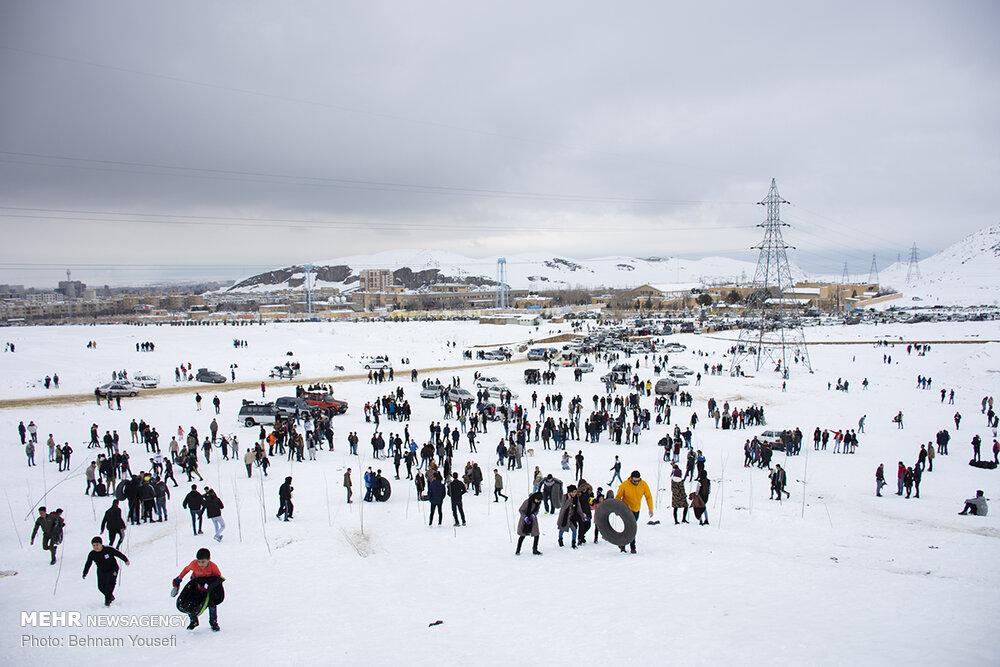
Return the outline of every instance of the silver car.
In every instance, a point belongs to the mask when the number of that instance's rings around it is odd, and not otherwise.
[[[113,397],[135,397],[138,393],[138,387],[127,381],[115,381],[99,386],[96,391],[99,395]]]

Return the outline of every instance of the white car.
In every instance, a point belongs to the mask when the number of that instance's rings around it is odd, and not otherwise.
[[[668,374],[674,377],[683,376],[693,375],[694,371],[682,366],[673,366],[668,369]]]
[[[391,369],[391,364],[384,360],[380,359],[375,359],[364,365],[365,370],[387,370]]]
[[[133,397],[138,394],[138,388],[129,381],[113,381],[97,388],[97,393],[101,396],[119,397],[124,396]]]
[[[514,393],[504,384],[500,383],[482,387],[484,389],[489,393],[491,397],[499,396],[503,392],[510,392],[511,399],[515,401],[518,397],[518,394]]]
[[[586,373],[593,372],[594,368],[593,364],[586,362],[582,362],[577,364],[576,368],[580,370],[581,372]]]
[[[160,381],[159,376],[147,374],[137,374],[132,377],[131,382],[138,387],[143,388],[156,388]]]
[[[499,379],[493,376],[479,376],[475,382],[475,386],[480,388],[501,383]]]

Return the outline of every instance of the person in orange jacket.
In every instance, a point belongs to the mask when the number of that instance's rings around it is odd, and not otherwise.
[[[626,481],[619,486],[615,499],[622,501],[633,513],[638,520],[643,498],[645,498],[650,517],[652,517],[654,508],[653,499],[649,486],[641,477],[640,471],[634,470]],[[634,539],[629,545],[632,554],[636,553],[636,544]],[[624,553],[626,548],[621,545],[620,550]]]
[[[210,627],[214,631],[220,631],[217,614],[217,605],[225,597],[221,585],[224,579],[219,568],[211,559],[210,551],[206,548],[200,548],[196,553],[196,559],[190,562],[173,581],[173,595],[176,595],[185,576],[190,572],[192,581],[200,585],[208,597],[208,605]],[[189,612],[190,623],[186,629],[192,630],[199,625],[198,614]]]

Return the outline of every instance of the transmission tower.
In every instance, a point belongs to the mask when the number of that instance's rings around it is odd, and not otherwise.
[[[304,280],[305,302],[306,314],[311,317],[314,313],[313,281],[314,271],[314,266],[311,264],[307,264],[303,266],[304,272]]]
[[[509,306],[509,286],[507,285],[506,266],[506,261],[505,257],[499,257],[497,261],[497,283],[495,299],[495,307],[498,309],[507,309]]]
[[[751,247],[760,251],[752,285],[753,289],[746,301],[745,320],[731,364],[731,374],[741,373],[744,362],[753,361],[755,371],[759,371],[766,358],[783,372],[790,372],[789,360],[793,359],[812,372],[803,331],[799,319],[799,304],[786,298],[786,294],[794,287],[786,251],[790,246],[784,243],[781,228],[789,226],[780,220],[780,203],[790,203],[780,197],[774,178],[765,199],[759,203],[767,208],[766,222],[756,225],[764,230],[764,238],[760,245]]]
[[[879,280],[878,270],[876,258],[876,254],[873,254],[872,261],[869,273],[868,280],[869,284],[878,284]]]
[[[910,254],[906,282],[908,284],[915,278],[920,280],[921,276],[919,266],[919,258],[917,246],[914,242],[910,252]]]

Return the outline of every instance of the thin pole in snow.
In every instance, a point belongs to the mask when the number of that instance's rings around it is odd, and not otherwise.
[[[236,477],[235,472],[233,478],[235,501],[236,499],[236,507],[238,527],[238,533],[240,542],[242,543],[241,513],[240,510],[240,501]]]
[[[328,527],[332,527],[332,522],[331,517],[329,495],[328,482],[326,473],[324,471],[324,478],[325,496],[327,513],[328,521]]]
[[[721,528],[722,518],[724,507],[725,471],[726,464],[728,459],[728,454],[723,458],[722,471],[722,476],[720,480],[719,514],[719,518],[716,524],[717,528]]]
[[[55,596],[57,591],[58,584],[60,579],[62,566],[65,555],[64,552],[59,558],[59,566],[57,571],[57,575],[54,583],[53,592],[53,596]]]
[[[262,532],[269,555],[273,554],[266,534],[266,522],[265,518],[266,510],[263,494],[263,481],[262,476],[259,476],[260,484],[258,488],[258,492],[260,503],[262,528]]]
[[[4,489],[4,493],[6,498],[9,510],[12,528],[16,535],[19,543],[19,547],[23,549],[23,542],[17,529],[13,514],[11,502],[8,494],[6,489]]]
[[[510,511],[508,507],[509,503],[505,501],[504,505],[505,515],[505,522],[510,542],[513,543],[511,525]]]
[[[806,448],[807,454],[806,452],[805,460],[802,484],[803,484],[802,495],[802,505],[800,518],[804,518],[804,513],[806,501],[807,478],[808,466],[809,455],[808,454],[808,448]],[[831,521],[831,527],[832,525],[832,519]]]

